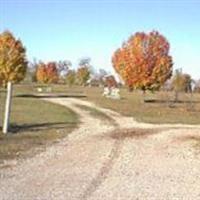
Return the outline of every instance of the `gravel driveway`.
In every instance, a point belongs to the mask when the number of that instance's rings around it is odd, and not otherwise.
[[[136,122],[133,118],[121,116],[120,114],[109,110],[100,108],[89,102],[71,98],[52,98],[46,100],[69,107],[81,115],[81,126],[59,143],[47,148],[45,152],[39,154],[32,158],[18,162],[9,168],[0,169],[0,200],[54,200],[86,200],[128,200],[145,199],[156,200],[165,199],[174,200],[172,199],[196,200],[200,199],[200,154],[197,148],[193,148],[198,140],[200,144],[200,126],[174,125],[155,125],[140,123]],[[87,112],[75,106],[77,104],[94,107],[100,110],[115,120],[116,125],[105,123],[99,119],[93,117]],[[141,138],[139,135],[135,136],[133,130],[137,129],[140,130],[153,130],[148,134],[144,134]],[[112,137],[114,134],[123,133],[121,137]],[[126,134],[130,132],[134,135]]]

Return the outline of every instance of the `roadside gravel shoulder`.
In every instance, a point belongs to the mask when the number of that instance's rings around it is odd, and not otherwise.
[[[81,123],[79,128],[74,131],[69,136],[58,143],[50,147],[44,152],[32,158],[28,159],[9,168],[0,170],[0,199],[5,200],[48,199],[71,200],[80,199],[109,200],[118,199],[122,200],[145,199],[196,199],[200,199],[200,153],[193,147],[198,141],[200,134],[200,126],[181,125],[183,124],[173,125],[168,124],[160,125],[155,125],[136,122],[133,118],[125,117],[113,111],[101,108],[89,102],[71,98],[50,98],[45,100],[60,104],[71,108],[80,115]],[[89,115],[89,113],[75,106],[77,104],[89,106],[98,109],[114,119],[117,125],[113,126]],[[110,134],[116,132],[146,129],[157,129],[157,134],[150,134],[143,137],[118,137],[113,139]]]

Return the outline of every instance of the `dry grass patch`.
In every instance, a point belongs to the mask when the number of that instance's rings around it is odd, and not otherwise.
[[[180,94],[180,101],[172,104],[173,96],[174,94],[170,92],[158,92],[154,94],[148,93],[146,98],[151,99],[157,99],[148,104],[143,101],[143,94],[139,91],[129,92],[125,89],[121,89],[120,93],[121,93],[121,100],[115,100],[103,97],[102,94],[102,89],[98,88],[88,88],[86,91],[87,99],[102,107],[110,109],[120,113],[121,114],[127,116],[134,117],[137,121],[142,122],[160,124],[165,123],[169,123],[176,124],[174,123],[193,124],[200,124],[200,120],[199,116],[200,112],[200,95],[198,94],[193,95],[193,101],[191,105],[190,98],[190,94]]]
[[[79,86],[68,87],[65,85],[52,85],[52,92],[56,94],[60,94],[59,93],[67,95],[69,97],[74,97],[87,96],[81,99],[93,102],[99,106],[113,110],[122,114],[123,115],[133,117],[138,121],[143,122],[159,124],[160,123],[169,123],[176,124],[174,123],[193,124],[200,124],[200,116],[199,118],[200,110],[200,94],[194,94],[191,98],[191,94],[187,94],[183,93],[179,95],[179,101],[175,103],[173,102],[174,98],[174,92],[157,92],[153,94],[147,92],[146,99],[147,103],[144,102],[143,96],[140,91],[129,92],[125,87],[120,89],[121,100],[115,100],[103,97],[102,95],[103,91],[103,88],[91,87],[77,87]],[[29,93],[36,93],[37,84],[33,85],[18,85],[16,86],[18,94]]]

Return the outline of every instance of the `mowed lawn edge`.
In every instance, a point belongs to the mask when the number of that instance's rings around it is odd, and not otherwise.
[[[70,108],[40,99],[32,98],[17,97],[14,92],[12,103],[12,109],[10,121],[10,134],[4,135],[0,130],[0,163],[6,160],[17,158],[23,158],[32,156],[39,152],[43,151],[46,147],[56,142],[65,137],[73,131],[80,123],[78,114],[71,110]],[[2,127],[4,110],[5,94],[4,92],[1,92],[0,97],[1,104],[0,111],[1,116],[0,121],[0,127]]]
[[[87,97],[80,99],[92,102],[101,107],[113,110],[125,116],[133,117],[136,121],[140,122],[156,124],[182,124],[195,125],[200,124],[200,120],[199,116],[200,112],[200,93],[195,93],[191,95],[190,93],[180,93],[179,98],[179,102],[174,103],[174,92],[157,92],[153,93],[149,92],[146,93],[145,98],[150,102],[144,102],[144,97],[141,91],[137,91],[129,92],[127,88],[120,88],[120,93],[121,99],[119,100],[110,99],[103,96],[103,88],[95,87],[85,87],[75,86],[69,87],[65,85],[51,85],[52,92],[56,94],[60,93],[68,95],[70,98],[70,94],[73,97],[82,95]]]
[[[199,116],[200,112],[200,94],[198,93],[191,94],[181,93],[179,96],[179,102],[173,104],[174,96],[174,92],[154,92],[156,93],[147,92],[146,99],[154,100],[158,100],[158,102],[154,102],[144,103],[144,97],[141,91],[137,91],[129,92],[127,88],[120,88],[120,93],[121,99],[119,100],[110,99],[102,96],[103,88],[95,87],[88,87],[74,86],[70,87],[66,85],[62,84],[54,84],[49,86],[53,89],[51,93],[58,94],[64,94],[70,97],[80,97],[81,95],[81,100],[84,100],[92,102],[101,107],[110,109],[115,111],[125,116],[133,117],[136,121],[141,122],[156,124],[163,124],[167,123],[172,124],[189,124],[193,125],[200,124],[200,120]],[[37,93],[37,87],[41,86],[37,84],[27,84],[25,85],[17,85],[17,90],[23,93]]]
[[[185,93],[180,94],[180,101],[176,103],[173,103],[174,93],[172,92],[156,92],[153,94],[148,91],[145,98],[151,100],[156,101],[154,102],[145,103],[143,94],[139,91],[135,91],[131,92],[124,88],[120,90],[121,98],[120,100],[111,99],[102,96],[102,92],[103,90],[99,88],[95,91],[93,88],[89,88],[86,92],[87,98],[84,100],[90,101],[101,107],[113,110],[125,116],[132,117],[137,121],[140,122],[155,124],[182,124],[195,125],[200,124],[200,120],[199,116],[200,112],[200,94],[193,94],[193,97],[191,101],[190,94],[183,94]]]

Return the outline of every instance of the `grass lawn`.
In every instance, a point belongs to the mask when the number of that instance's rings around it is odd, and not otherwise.
[[[74,112],[67,108],[62,106],[43,101],[39,99],[33,98],[20,97],[20,95],[37,93],[37,89],[38,85],[15,85],[12,104],[11,123],[11,128],[12,134],[4,136],[0,131],[0,162],[5,159],[28,156],[32,155],[44,149],[48,145],[66,136],[77,126],[79,121],[78,117]],[[173,100],[173,93],[161,92],[153,94],[149,93],[147,96],[148,99],[160,100],[156,102],[144,103],[142,93],[137,91],[133,92],[129,92],[124,88],[120,90],[121,96],[121,100],[114,100],[106,98],[102,96],[102,88],[88,87],[72,87],[70,88],[64,85],[52,85],[52,93],[57,94],[63,94],[70,97],[81,97],[81,99],[93,102],[102,107],[111,109],[120,113],[126,116],[131,116],[139,121],[151,123],[172,123],[195,124],[200,124],[200,94],[194,94],[192,99],[193,103],[190,103],[191,97],[189,94],[180,94],[180,102],[172,104],[165,100]],[[3,112],[5,97],[5,92],[2,88],[0,91],[0,99],[1,103],[0,110],[0,126],[2,126]],[[80,107],[83,109],[88,111],[92,115],[99,118],[109,120],[102,112],[86,107]]]
[[[158,102],[144,103],[142,93],[139,91],[129,92],[126,88],[120,89],[121,100],[115,100],[106,98],[102,96],[103,88],[89,87],[68,87],[65,85],[52,85],[52,92],[56,94],[57,93],[61,93],[69,96],[87,96],[80,99],[91,101],[102,107],[111,109],[120,113],[124,115],[134,117],[138,121],[150,123],[172,123],[195,124],[200,124],[200,116],[199,118],[200,110],[200,94],[193,94],[192,101],[192,105],[190,102],[191,98],[191,94],[180,94],[180,102],[176,103],[170,103],[165,100],[173,100],[175,95],[171,92],[156,92],[155,94],[147,93],[146,98],[151,99],[158,100]],[[18,93],[32,93],[36,92],[37,85],[31,85],[21,86],[16,86]]]
[[[193,94],[192,99],[190,94],[180,94],[180,102],[176,103],[171,103],[167,100],[173,101],[174,97],[174,92],[158,92],[154,94],[148,92],[145,98],[157,100],[157,102],[145,103],[144,104],[142,92],[138,91],[130,92],[124,88],[120,90],[121,100],[115,100],[106,98],[102,96],[103,88],[87,87],[74,87],[70,88],[64,85],[55,85],[51,87],[55,93],[59,92],[67,94],[70,96],[69,94],[86,95],[86,98],[81,99],[91,101],[102,107],[111,109],[120,113],[124,115],[134,117],[138,121],[150,123],[172,123],[195,124],[200,124],[200,116],[199,118],[200,110],[200,94]]]
[[[3,135],[0,130],[0,163],[5,159],[10,159],[20,157],[28,156],[32,155],[37,152],[43,150],[46,146],[51,144],[68,135],[72,130],[78,126],[79,119],[77,115],[71,110],[65,107],[48,102],[43,101],[39,99],[31,98],[26,98],[16,97],[15,95],[20,93],[25,92],[26,88],[22,87],[15,87],[12,104],[11,121],[10,120],[11,128],[11,133],[7,135]],[[1,105],[0,108],[0,126],[2,126],[3,120],[3,113],[5,98],[5,92],[1,89],[0,96]]]
[[[95,102],[96,104],[106,108],[108,108],[118,112],[122,114],[122,115],[134,117],[137,121],[151,123],[172,123],[195,124],[200,124],[200,120],[199,116],[200,112],[200,95],[198,94],[194,95],[192,105],[189,100],[191,99],[189,94],[180,94],[180,102],[172,104],[165,100],[173,100],[173,93],[161,92],[153,94],[148,93],[145,98],[157,100],[157,102],[148,103],[144,103],[143,99],[143,95],[138,91],[133,92],[129,92],[125,89],[121,89],[121,100],[115,100],[106,98],[101,96],[102,90],[96,88],[96,90],[92,88],[86,91],[88,101],[89,100]]]

